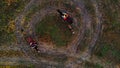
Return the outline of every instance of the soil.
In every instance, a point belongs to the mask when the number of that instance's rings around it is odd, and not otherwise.
[[[41,37],[37,38],[35,31],[35,25],[45,17],[45,15],[53,13],[57,14],[56,12],[56,8],[58,8],[58,6],[52,6],[52,4],[49,8],[48,6],[44,8],[40,9],[40,11],[35,12],[31,19],[30,20],[27,25],[28,25],[27,29],[23,28],[26,26],[22,26],[21,23],[24,18],[26,14],[31,8],[32,6],[36,4],[36,5],[42,3],[42,0],[31,0],[25,7],[23,12],[21,12],[21,13],[16,19],[15,25],[16,27],[15,33],[16,35],[19,47],[24,53],[27,57],[28,55],[30,62],[31,60],[33,64],[37,64],[36,67],[36,68],[40,67],[47,68],[51,67],[52,68],[59,66],[61,68],[65,67],[66,68],[79,68],[83,67],[82,63],[85,63],[83,62],[88,61],[94,63],[98,63],[103,64],[103,67],[108,67],[111,65],[109,64],[104,65],[101,60],[92,55],[96,43],[99,38],[99,35],[102,29],[101,28],[102,20],[102,16],[100,11],[99,10],[99,4],[95,1],[97,0],[89,0],[91,1],[93,6],[94,6],[94,9],[96,17],[96,22],[95,29],[94,29],[92,30],[92,26],[90,25],[93,25],[92,20],[88,11],[85,7],[85,1],[83,0],[72,0],[68,1],[71,3],[72,6],[74,3],[75,9],[75,10],[81,14],[81,23],[77,23],[80,21],[75,17],[74,18],[74,23],[73,25],[76,29],[77,27],[78,33],[77,31],[73,39],[67,47],[60,48],[54,47],[49,46],[50,43],[52,45],[53,43],[48,41],[52,41],[51,40],[49,36]],[[25,42],[24,37],[29,35],[34,37],[38,40],[39,44],[39,47],[40,53],[36,53],[33,49],[32,51]],[[85,33],[89,28],[92,35],[90,35],[88,36],[92,38],[91,39],[87,46],[86,46],[84,51],[78,51],[80,46],[83,45],[80,43],[84,40],[85,36]],[[42,58],[46,56],[54,57],[63,58],[65,57],[75,59],[73,60],[69,59],[64,62],[63,63],[52,60],[51,60],[44,58]],[[22,34],[24,33],[22,32],[21,31],[22,28],[26,34],[27,35]],[[46,44],[45,43],[45,42],[49,42],[49,44]],[[43,54],[43,57],[40,57],[42,56]],[[45,45],[49,45],[47,46]],[[48,58],[50,57],[46,57]],[[93,31],[94,30],[94,33]],[[93,60],[95,61],[92,61]]]

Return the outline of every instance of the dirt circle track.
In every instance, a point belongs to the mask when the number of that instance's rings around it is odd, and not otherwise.
[[[86,8],[85,2],[82,0],[72,0],[70,1],[71,5],[74,5],[77,12],[78,12],[82,15],[80,15],[81,21],[79,25],[78,22],[79,22],[78,17],[77,19],[75,15],[74,18],[74,24],[72,24],[78,28],[78,32],[75,37],[74,40],[68,45],[70,46],[65,49],[61,49],[57,48],[57,49],[48,48],[43,45],[39,43],[39,47],[40,53],[36,53],[30,49],[28,45],[24,42],[24,36],[21,31],[22,28],[28,35],[29,35],[33,34],[31,35],[35,36],[35,28],[34,30],[35,24],[39,21],[41,21],[44,17],[45,15],[53,13],[57,13],[56,10],[56,8],[60,8],[57,6],[48,6],[43,8],[38,11],[35,12],[31,19],[28,23],[27,25],[28,25],[27,29],[24,29],[25,28],[23,25],[20,24],[24,23],[23,19],[24,19],[26,15],[30,10],[33,5],[38,5],[42,3],[42,0],[31,0],[25,7],[24,9],[16,19],[16,24],[15,22],[16,30],[15,35],[16,33],[18,44],[21,46],[19,46],[24,53],[28,56],[33,63],[38,64],[41,62],[48,62],[53,65],[57,65],[60,63],[52,61],[45,59],[41,59],[40,56],[41,54],[45,54],[47,56],[51,56],[56,57],[61,59],[62,58],[71,57],[77,59],[73,61],[71,61],[65,65],[65,67],[68,67],[72,65],[73,64],[77,64],[81,63],[86,60],[89,60],[94,49],[96,41],[98,40],[100,32],[101,32],[102,16],[99,10],[99,4],[94,0],[90,0],[90,3],[91,1],[94,12],[95,18],[93,18]],[[82,50],[82,51],[79,49],[83,47],[85,49]],[[68,62],[67,59],[66,62]],[[86,46],[84,47],[82,46]],[[84,44],[85,43],[87,44]]]

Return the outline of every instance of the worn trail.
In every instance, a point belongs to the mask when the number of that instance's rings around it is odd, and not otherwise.
[[[81,42],[84,38],[84,36],[86,29],[90,28],[86,26],[89,26],[91,23],[92,19],[91,19],[89,14],[85,7],[84,1],[82,0],[78,1],[80,0],[71,0],[79,10],[82,15],[81,14],[82,20],[82,25],[79,29],[79,31],[76,38],[71,43],[70,47],[67,48],[69,49],[62,51],[54,49],[48,49],[43,46],[44,45],[39,44],[40,47],[39,48],[41,52],[42,53],[49,54],[47,55],[63,56],[72,57],[78,59],[80,59],[80,61],[88,60],[91,55],[93,50],[95,46],[96,41],[98,40],[101,29],[102,18],[101,14],[98,9],[99,9],[99,7],[95,0],[91,0],[92,4],[93,3],[95,11],[96,16],[96,20],[97,26],[96,24],[95,34],[94,32],[93,37],[90,43],[89,42],[89,46],[86,48],[85,52],[84,52],[80,55],[76,54],[78,46],[82,45],[81,44]],[[36,56],[37,55],[33,53],[29,47],[30,46],[27,46],[25,42],[23,33],[22,34],[21,29],[25,29],[24,28],[21,24],[21,23],[23,19],[27,13],[31,8],[34,4],[38,4],[41,3],[41,0],[31,0],[25,7],[23,11],[24,12],[21,12],[20,16],[17,17],[15,21],[15,24],[16,28],[15,33],[17,38],[18,44],[21,49],[26,55],[27,56],[28,56],[33,63],[38,64],[43,60],[39,60],[40,59]],[[45,17],[45,15],[50,14],[55,12],[54,8],[57,8],[55,7],[48,7],[44,8],[34,14],[34,16],[33,16],[28,24],[29,24],[29,28],[24,31],[30,35],[34,34],[35,37],[35,31],[34,33],[35,29],[34,28],[36,23],[37,23]],[[45,60],[44,59],[43,61],[49,62],[54,65],[55,65],[59,64],[57,62],[53,62]],[[30,31],[31,30],[34,32],[30,33]]]

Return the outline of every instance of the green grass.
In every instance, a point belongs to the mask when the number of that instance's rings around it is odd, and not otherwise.
[[[51,37],[49,38],[51,38],[53,43],[54,43],[58,46],[63,46],[67,45],[67,44],[71,39],[72,35],[65,23],[57,16],[55,15],[48,15],[50,16],[46,16],[43,20],[38,23],[36,29],[36,33],[41,36],[46,36],[47,35]]]
[[[8,25],[10,21],[14,20],[17,15],[20,11],[22,11],[23,8],[26,2],[27,4],[28,0],[24,1],[20,0],[18,0],[14,2],[12,2],[9,6],[5,0],[1,0],[0,3],[0,9],[1,7],[0,12],[0,44],[8,43],[13,41],[13,36],[14,32],[12,32],[12,31],[8,33],[7,30],[9,28],[6,28],[10,25]]]
[[[120,63],[120,41],[119,43],[120,37],[119,39],[120,35],[119,34],[120,26],[119,21],[120,23],[119,19],[120,13],[119,14],[120,8],[118,8],[119,4],[120,1],[118,0],[112,1],[114,0],[108,0],[102,1],[100,2],[100,0],[99,1],[102,5],[101,7],[100,5],[100,11],[102,12],[104,20],[103,23],[104,27],[101,37],[100,35],[100,40],[98,41],[96,49],[95,54],[96,55],[101,58],[104,59],[105,59],[110,62]]]
[[[106,55],[110,49],[110,46],[106,44],[105,44],[101,46],[102,47],[98,49],[100,49],[100,52],[96,54],[100,57],[102,57]]]
[[[109,61],[116,62],[120,62],[120,50],[114,47],[115,46],[107,43],[102,43],[102,44],[98,46],[95,53],[98,57],[108,59]],[[113,60],[113,58],[114,58],[114,59]]]
[[[120,1],[118,0],[113,0],[115,1],[111,0],[107,0],[102,3],[103,5],[103,7],[101,9],[104,14],[103,17],[105,17],[105,22],[103,23],[109,25],[107,26],[106,27],[105,31],[117,31],[115,30],[119,31],[120,30],[120,26],[119,21],[120,23],[119,19],[120,13],[119,12],[120,8],[118,8],[120,5],[119,6]],[[108,11],[109,11],[109,12],[108,13]]]
[[[85,62],[85,68],[103,68],[103,66],[97,63],[96,64],[88,62]]]

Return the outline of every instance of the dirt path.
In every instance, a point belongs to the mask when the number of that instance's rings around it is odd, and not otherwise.
[[[76,4],[77,8],[79,8],[81,11],[83,22],[82,26],[84,27],[80,27],[83,29],[81,30],[80,31],[80,32],[78,36],[78,39],[74,41],[78,42],[77,43],[73,43],[73,44],[70,50],[73,50],[73,52],[76,52],[77,48],[79,45],[81,41],[84,37],[84,33],[85,31],[88,27],[86,26],[89,26],[91,23],[91,19],[84,5],[84,2],[81,0],[82,1],[71,0]],[[101,29],[101,24],[102,20],[100,19],[102,19],[101,14],[98,9],[97,3],[95,1],[91,0],[93,4],[95,9],[96,19],[96,23],[97,23],[96,27],[95,32],[91,41],[88,48],[89,53],[91,54],[91,50],[92,51],[97,40],[99,36]]]
[[[34,57],[34,55],[32,55],[34,53],[30,52],[31,51],[30,48],[28,46],[26,46],[24,42],[25,41],[23,37],[23,35],[21,31],[23,29],[23,26],[21,25],[21,23],[24,17],[25,13],[30,10],[30,8],[36,2],[36,0],[32,0],[26,6],[22,13],[20,14],[20,16],[19,16],[15,19],[15,26],[16,26],[16,30],[15,30],[15,33],[17,38],[18,45],[21,48],[21,51],[23,51],[26,54],[27,57],[29,57],[31,61],[33,61],[33,63],[36,63],[37,59]],[[29,52],[30,52],[30,53]]]
[[[99,12],[99,8],[97,2],[95,0],[91,0],[91,2],[92,2],[95,9],[96,19],[96,23],[97,23],[95,31],[97,33],[94,33],[94,35],[93,39],[90,44],[88,49],[90,53],[91,54],[95,46],[97,40],[98,40],[100,32],[101,32],[101,29],[102,25],[101,27],[102,21],[102,13]]]
[[[70,50],[74,53],[76,53],[77,48],[80,44],[83,38],[84,38],[84,34],[86,29],[86,26],[89,25],[90,21],[91,23],[91,19],[86,9],[85,8],[84,2],[82,0],[80,1],[72,0],[72,1],[76,6],[79,10],[77,11],[82,10],[80,12],[82,15],[81,14],[83,23],[81,28],[79,29],[81,29],[78,34],[78,36],[76,40],[73,40],[76,42],[72,43]]]
[[[101,28],[102,18],[101,14],[98,9],[99,9],[98,4],[95,2],[97,1],[91,0],[94,6],[95,10],[96,17],[96,21],[97,25],[96,24],[95,34],[94,32],[93,37],[90,43],[89,42],[89,46],[86,49],[81,55],[76,53],[78,46],[80,46],[81,41],[84,39],[84,35],[87,28],[88,29],[91,24],[91,20],[92,20],[90,17],[88,12],[85,7],[84,2],[83,0],[77,1],[79,0],[71,0],[75,5],[78,9],[78,11],[80,11],[82,18],[82,26],[81,26],[76,38],[72,42],[70,46],[69,48],[68,46],[68,50],[64,50],[62,51],[58,49],[59,50],[54,49],[50,49],[43,46],[44,45],[39,44],[40,47],[39,48],[42,54],[43,53],[50,55],[59,56],[63,56],[72,57],[78,59],[75,62],[75,63],[79,63],[78,64],[83,62],[87,60],[91,57],[92,52],[95,46],[95,44],[99,37],[100,31],[101,33]],[[38,63],[42,61],[45,62],[43,61],[48,62],[49,62],[49,64],[57,65],[59,63],[45,60],[39,60],[39,59],[34,52],[32,52],[30,48],[26,44],[24,40],[24,37],[22,31],[21,33],[21,29],[25,29],[24,28],[21,24],[22,21],[26,14],[31,8],[34,4],[36,4],[40,3],[41,0],[31,0],[25,7],[25,8],[21,14],[16,18],[15,23],[16,28],[15,33],[17,38],[18,44],[18,45],[21,49],[26,55],[28,58],[29,56],[30,61],[31,61],[36,64],[40,64]],[[26,31],[25,32],[31,35],[33,34],[35,37],[35,31],[34,33],[35,29],[34,28],[36,23],[43,19],[45,15],[53,13],[56,10],[53,10],[57,7],[54,7],[50,6],[52,7],[47,7],[42,9],[34,14],[34,15],[31,19],[29,23],[29,28],[24,30]],[[68,62],[68,66],[66,64],[66,68],[67,67],[72,66],[72,63],[71,66]],[[30,33],[31,29],[34,32]],[[73,64],[74,65],[74,61]]]
[[[86,25],[89,24],[90,20],[90,17],[89,17],[87,12],[84,6],[84,3],[82,1],[78,2],[73,0],[73,2],[77,5],[75,6],[79,6],[77,7],[81,9],[81,14],[83,14],[82,17],[83,15],[82,19],[83,17],[83,24],[81,28],[83,29],[79,31],[78,37],[73,44],[71,48],[71,49],[73,52],[74,54],[76,52],[77,48],[84,36],[85,28],[86,30]],[[18,17],[16,20],[16,27],[17,25],[16,31],[16,35],[19,41],[17,41],[21,44],[19,45],[23,45],[25,44],[21,41],[23,38],[21,32],[20,34],[21,29],[23,29],[22,25],[21,27],[21,22],[26,12],[29,11],[31,6],[37,2],[38,1],[32,0],[30,2],[25,8],[22,14],[19,16]],[[30,25],[30,29],[27,30],[27,34],[32,28],[33,30],[34,25],[33,24],[39,21],[40,21],[40,20],[44,15],[45,17],[45,13],[46,14],[52,10],[49,8],[45,9],[40,11],[41,12],[36,13],[36,14],[33,19],[32,21],[31,19]],[[24,49],[25,51],[25,48]]]
[[[30,22],[29,23],[29,28],[28,29],[24,29],[24,28],[21,24],[26,14],[31,8],[35,3],[36,5],[38,1],[34,0],[31,0],[27,6],[26,6],[24,10],[20,15],[20,16],[17,17],[15,22],[17,22],[15,24],[16,28],[15,33],[17,38],[18,44],[18,45],[21,49],[21,52],[22,50],[25,54],[27,58],[28,57],[30,60],[31,61],[35,64],[39,64],[40,62],[44,62],[45,61],[50,63],[48,64],[56,65],[57,63],[56,62],[48,61],[43,59],[39,60],[39,58],[35,55],[37,54],[34,54],[31,50],[29,46],[27,46],[25,42],[23,32],[22,34],[21,29],[25,30],[25,32],[29,35],[33,35],[34,33],[34,29],[35,25],[38,21],[42,20],[43,17],[47,14],[52,12],[54,12],[50,10],[54,9],[49,7],[44,9],[43,10],[42,8],[40,12],[36,12],[34,16]],[[44,51],[45,51],[45,47],[44,50],[43,49],[42,47],[41,47],[42,50],[40,51]],[[32,34],[31,32],[30,34],[30,30],[33,30]],[[50,54],[52,53],[46,52]]]
[[[80,58],[81,62],[87,61],[88,61],[95,64],[97,63],[101,64],[104,68],[114,68],[116,67],[112,64],[111,63],[107,64],[106,65],[107,62],[106,61],[102,61],[102,60],[97,58],[96,56],[92,56],[92,59],[90,59],[91,56],[94,50],[95,45],[97,41],[99,38],[100,33],[102,29],[101,30],[102,24],[102,20],[103,22],[102,18],[102,14],[99,10],[99,4],[95,1],[97,0],[91,0],[93,6],[94,6],[96,16],[96,20],[97,26],[96,24],[95,34],[94,32],[93,37],[90,43],[89,42],[89,46],[85,49],[87,50],[81,54],[81,58]],[[80,62],[79,60],[75,60],[78,61]],[[87,24],[86,23],[86,25],[87,25]],[[79,63],[78,62],[78,64],[79,64]]]

